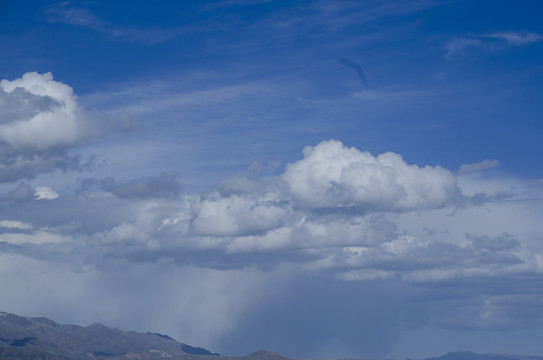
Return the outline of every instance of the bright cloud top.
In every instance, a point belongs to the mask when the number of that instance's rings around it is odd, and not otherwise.
[[[0,83],[6,97],[13,96],[27,96],[29,101],[37,102],[47,100],[49,105],[36,108],[37,112],[23,119],[16,121],[7,121],[0,126],[0,139],[14,148],[44,150],[56,147],[74,146],[84,135],[84,120],[78,113],[77,103],[71,87],[53,80],[52,74],[48,73],[41,75],[37,73],[26,73],[22,78],[11,81],[3,80]]]
[[[35,195],[36,199],[41,200],[51,200],[56,199],[59,195],[57,192],[52,189],[48,187],[37,187],[35,190]]]
[[[352,207],[370,211],[381,210],[395,211],[442,207],[456,198],[459,194],[455,179],[451,172],[438,166],[434,167],[426,166],[422,168],[406,164],[400,155],[388,152],[375,157],[367,152],[361,152],[354,148],[348,148],[338,141],[331,140],[312,147],[306,147],[303,152],[304,159],[288,166],[283,177],[288,184],[293,196],[305,205],[314,208],[329,208]]]
[[[12,81],[0,80],[0,103],[2,110],[0,117],[0,182],[9,182],[51,171],[57,168],[76,170],[92,164],[85,164],[80,157],[68,155],[67,150],[95,138],[104,136],[113,131],[132,128],[137,124],[126,116],[107,116],[96,114],[90,114],[78,106],[77,99],[70,86],[53,80],[52,73],[39,74],[31,71]]]

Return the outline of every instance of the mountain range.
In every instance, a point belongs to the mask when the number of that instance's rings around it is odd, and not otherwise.
[[[0,312],[0,360],[182,360],[289,360],[274,352],[263,350],[251,354],[244,357],[226,356],[213,353],[206,349],[181,343],[166,335],[151,332],[141,333],[110,328],[100,324],[95,324],[85,327],[74,325],[64,325],[43,317],[25,317],[5,312]],[[427,358],[422,360],[543,360],[543,357],[493,354],[478,354],[470,352],[454,352],[438,357]]]

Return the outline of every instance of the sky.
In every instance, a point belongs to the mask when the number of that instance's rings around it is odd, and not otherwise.
[[[543,97],[543,4],[539,1],[393,1],[272,1],[264,0],[164,1],[62,1],[0,0],[0,310],[27,316],[45,316],[62,323],[89,325],[96,322],[121,329],[165,333],[185,343],[228,355],[245,355],[264,348],[294,358],[422,358],[459,350],[543,356]]]

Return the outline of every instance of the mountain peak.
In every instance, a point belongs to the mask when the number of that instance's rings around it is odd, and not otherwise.
[[[265,350],[262,350],[255,352],[244,357],[244,359],[249,360],[285,360],[286,358],[279,354],[271,351]]]

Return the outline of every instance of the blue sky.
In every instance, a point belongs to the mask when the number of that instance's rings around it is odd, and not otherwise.
[[[166,333],[181,341],[227,354],[242,355],[265,347],[291,357],[424,357],[456,350],[542,355],[543,325],[543,228],[542,103],[543,83],[543,7],[539,1],[256,1],[236,0],[189,2],[157,1],[6,1],[0,2],[0,196],[0,309],[24,315],[47,316],[61,322],[84,324],[98,322],[125,329]]]

